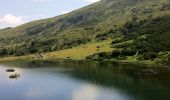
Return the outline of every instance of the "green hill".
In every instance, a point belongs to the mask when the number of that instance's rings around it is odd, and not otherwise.
[[[13,28],[7,28],[0,31],[0,56],[6,56],[13,55],[18,56],[31,54],[39,52],[54,52],[63,50],[68,49],[73,49],[79,46],[83,45],[87,45],[91,43],[101,43],[108,40],[113,41],[108,43],[106,48],[110,47],[109,50],[101,49],[103,45],[100,46],[96,45],[96,52],[87,53],[84,57],[88,59],[108,59],[131,60],[154,60],[167,63],[170,59],[169,55],[170,47],[170,40],[169,42],[170,34],[170,0],[103,0],[83,8],[77,10],[67,14],[47,19],[39,20],[27,23],[23,25]]]

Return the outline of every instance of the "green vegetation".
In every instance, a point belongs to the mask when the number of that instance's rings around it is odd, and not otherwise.
[[[170,34],[170,0],[106,0],[101,1],[93,4],[64,15],[59,16],[47,19],[35,21],[19,26],[15,28],[8,28],[0,30],[0,56],[4,57],[7,56],[23,56],[37,53],[41,53],[45,59],[78,59],[76,60],[85,59],[104,59],[113,60],[146,61],[152,61],[165,64],[170,64],[169,50],[170,52],[170,40],[169,42]]]

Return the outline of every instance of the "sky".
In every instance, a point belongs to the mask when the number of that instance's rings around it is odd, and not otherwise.
[[[31,21],[41,19],[53,17],[59,15],[64,14],[79,8],[86,6],[95,2],[100,1],[98,0],[0,0],[0,29],[8,27],[14,27]]]

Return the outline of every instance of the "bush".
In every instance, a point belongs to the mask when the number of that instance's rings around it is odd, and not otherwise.
[[[158,53],[154,52],[147,52],[145,53],[144,54],[144,59],[147,60],[151,60],[155,59],[158,55]]]
[[[114,58],[119,56],[120,54],[120,50],[116,50],[112,51],[111,57],[113,57]]]
[[[111,53],[109,52],[102,52],[98,54],[99,58],[105,58],[110,59],[111,57]]]
[[[170,65],[170,54],[169,54],[166,52],[159,52],[157,62],[160,63],[166,64]]]
[[[121,56],[116,59],[118,60],[124,60],[128,58],[125,56]]]
[[[121,55],[126,56],[132,56],[136,54],[136,50],[128,49],[125,49],[121,50]]]

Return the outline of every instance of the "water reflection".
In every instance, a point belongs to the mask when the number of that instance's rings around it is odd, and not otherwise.
[[[122,93],[118,90],[114,89],[102,88],[98,87],[95,85],[89,84],[85,84],[87,85],[83,85],[83,86],[78,88],[74,91],[73,92],[73,100],[128,100],[129,98],[128,96]],[[103,95],[104,94],[106,95]]]
[[[120,64],[105,62],[72,62],[68,61],[62,62],[30,62],[14,63],[10,63],[6,64],[6,67],[0,65],[0,99],[9,100],[13,100],[6,95],[10,95],[17,100],[48,100],[46,99],[55,100],[166,100],[170,99],[170,84],[169,86],[170,80],[169,78],[170,74],[169,70],[162,70],[155,75],[150,75],[141,74],[142,70],[146,70],[145,66],[133,65],[124,64]],[[11,68],[8,66],[17,66],[15,68],[18,73],[21,73],[22,77],[17,81],[9,80],[5,71],[6,68]]]

